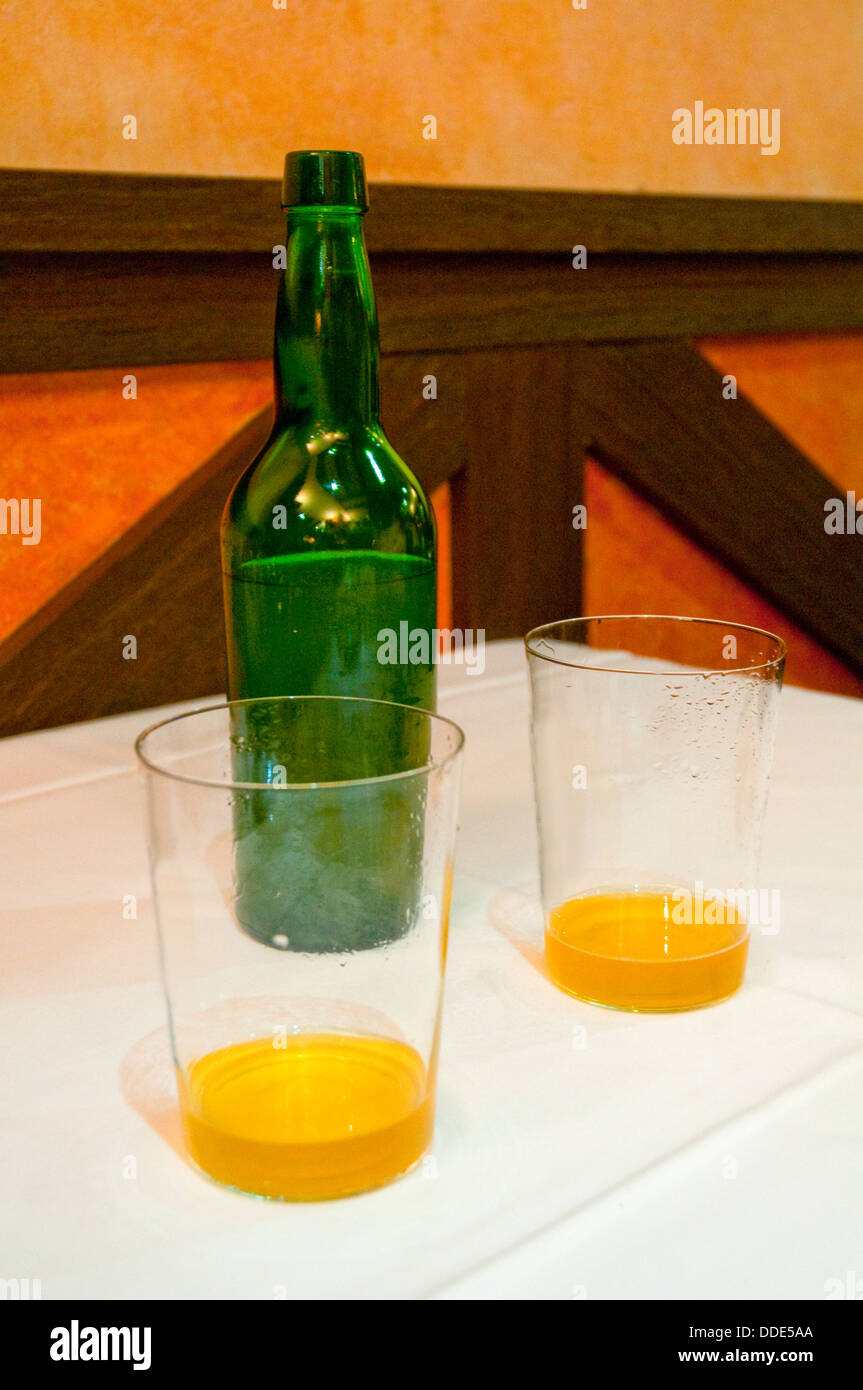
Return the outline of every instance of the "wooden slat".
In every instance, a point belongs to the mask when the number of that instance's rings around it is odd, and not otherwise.
[[[465,466],[452,482],[453,553],[457,560],[453,575],[453,609],[457,626],[485,630],[487,639],[519,636],[551,615],[568,615],[580,612],[582,531],[572,528],[572,508],[583,501],[584,434],[573,426],[568,355],[565,347],[544,347],[478,351],[464,355],[466,455]]]
[[[639,339],[645,338],[850,329],[863,327],[863,258],[749,256],[703,257],[595,257],[584,270],[574,270],[569,257],[409,257],[397,262],[385,258],[374,267],[384,342],[395,351],[415,351],[435,346],[448,349],[540,343]]]
[[[225,253],[263,250],[285,238],[278,180],[262,179],[138,175],[92,172],[0,169],[0,250],[8,251]]]
[[[572,270],[569,256],[450,256],[438,258],[419,256],[373,258],[383,349],[401,353],[564,342],[863,329],[863,257],[596,257],[585,270]],[[260,358],[270,355],[277,275],[267,255],[236,254],[210,258],[187,255],[25,255],[4,257],[0,266],[0,371],[28,372]]]
[[[462,355],[450,353],[425,353],[421,354],[385,355],[381,362],[382,422],[388,437],[430,494],[463,467],[466,459],[466,413],[464,369]],[[423,395],[423,382],[427,376],[433,376],[437,397],[429,400]]]
[[[25,255],[0,259],[0,364],[7,373],[263,358],[271,355],[278,274],[263,256],[231,255],[213,259],[188,255],[109,254],[103,255]]]
[[[722,399],[722,377],[689,343],[647,342],[573,350],[571,358],[579,422],[589,412],[592,453],[660,508],[663,513],[859,673],[863,671],[863,542],[859,536],[832,536],[824,531],[824,501],[837,495],[837,488],[741,395],[735,400]]]
[[[812,201],[485,188],[440,188],[379,185],[372,188],[369,233],[371,249],[390,251],[559,253],[581,243],[593,254],[616,253],[782,253],[863,252],[863,204]]]
[[[371,210],[367,223],[370,246],[378,252],[561,252],[579,242],[595,253],[863,253],[863,204],[848,202],[378,184],[370,185]],[[283,237],[278,180],[0,169],[0,249],[11,251],[160,251],[218,253],[266,250]]]

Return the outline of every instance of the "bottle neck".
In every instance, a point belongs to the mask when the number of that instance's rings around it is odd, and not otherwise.
[[[288,215],[285,268],[280,278],[275,329],[274,358],[277,422],[286,426],[376,422],[379,411],[378,333],[374,299],[360,211],[345,209],[311,208],[291,210]]]

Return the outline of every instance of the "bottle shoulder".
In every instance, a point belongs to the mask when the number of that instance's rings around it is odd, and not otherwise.
[[[228,497],[222,520],[223,555],[228,568],[251,558],[318,549],[370,549],[435,558],[435,527],[432,509],[423,487],[378,426],[348,424],[276,429],[237,481]]]

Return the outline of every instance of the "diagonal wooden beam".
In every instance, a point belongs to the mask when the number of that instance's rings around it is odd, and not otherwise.
[[[598,459],[657,506],[684,531],[732,569],[859,674],[863,674],[863,537],[828,534],[825,530],[825,500],[838,495],[838,488],[744,397],[723,399],[723,377],[688,342],[660,341],[573,348],[576,397],[589,412],[592,448]]]
[[[258,413],[224,446],[0,644],[0,736],[157,705],[167,701],[217,693],[224,685],[224,637],[221,618],[218,526],[227,493],[243,462],[253,457],[270,432],[271,411]],[[123,641],[129,634],[137,639],[137,659],[123,659]]]

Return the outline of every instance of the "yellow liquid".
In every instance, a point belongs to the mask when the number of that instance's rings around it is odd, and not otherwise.
[[[404,1044],[381,1038],[311,1033],[288,1036],[286,1048],[274,1047],[270,1038],[241,1043],[204,1055],[179,1076],[183,1128],[188,1151],[200,1168],[220,1182],[257,1195],[294,1200],[314,1200],[348,1195],[386,1183],[417,1163],[432,1139],[435,1092],[419,1054]]]
[[[722,902],[718,905],[725,922],[676,923],[671,916],[678,903],[672,888],[664,891],[590,893],[570,900],[550,912],[546,933],[546,959],[552,979],[561,989],[585,1001],[623,1010],[661,1012],[691,1009],[723,1000],[733,994],[742,984],[748,949],[748,932],[744,916],[733,903]],[[709,915],[709,904],[705,903],[703,915]]]

